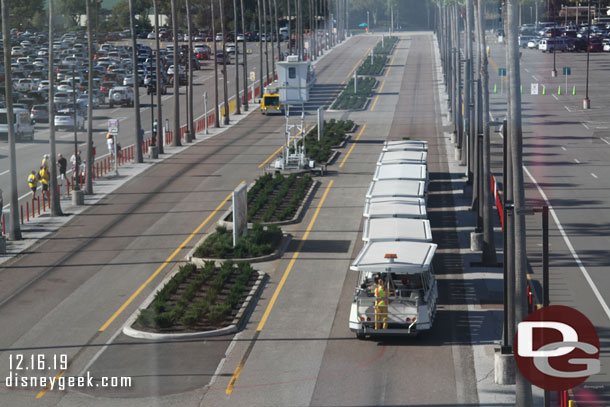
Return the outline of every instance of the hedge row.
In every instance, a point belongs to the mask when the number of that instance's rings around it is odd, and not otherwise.
[[[354,123],[352,120],[345,120],[335,121],[335,119],[331,119],[330,121],[324,121],[324,135],[319,142],[317,136],[317,126],[314,126],[308,133],[305,139],[306,151],[308,157],[320,163],[327,163],[332,153],[332,147],[341,143],[345,137],[345,132],[351,129]]]
[[[347,86],[334,102],[331,108],[339,110],[346,109],[360,109],[364,106],[371,91],[376,84],[376,79],[372,77],[358,77],[358,86],[357,92],[354,92],[354,81],[352,77]]]
[[[220,258],[244,258],[257,257],[273,253],[273,252],[282,240],[282,231],[277,225],[270,225],[265,228],[260,223],[255,223],[248,233],[239,237],[237,244],[234,248],[233,243],[232,231],[228,231],[226,227],[222,226],[218,226],[215,232],[209,235],[201,245],[196,248],[193,256],[205,258],[207,257]]]
[[[358,67],[357,72],[358,75],[381,75],[386,64],[388,59],[387,55],[376,55],[376,53],[373,57],[373,63],[370,57],[365,58],[362,64]]]

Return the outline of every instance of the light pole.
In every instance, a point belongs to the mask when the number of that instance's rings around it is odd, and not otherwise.
[[[590,5],[590,0],[588,0],[588,17],[587,40],[587,53],[586,76],[585,98],[583,101],[583,109],[590,109],[590,101],[588,93],[589,79],[589,75],[590,53],[590,31],[591,19],[590,10],[591,12]]]
[[[370,26],[369,11],[367,11],[367,33],[371,32],[370,31]]]
[[[77,129],[77,117],[75,83],[75,66],[73,63],[72,68],[72,90],[73,112],[73,122],[74,144],[74,155],[75,159],[74,178],[74,184],[73,191],[80,191],[80,163],[78,157],[78,152]]]

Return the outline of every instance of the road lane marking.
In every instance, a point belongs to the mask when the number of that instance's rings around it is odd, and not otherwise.
[[[386,79],[392,67],[395,57],[395,55],[393,55],[388,68],[384,76],[384,79],[381,85],[379,90],[371,108],[371,111],[374,111],[375,108],[378,100],[385,84]]]
[[[9,170],[7,170],[1,173],[0,172],[0,176],[7,174],[11,171]]]
[[[593,292],[605,313],[610,320],[610,309],[604,299],[575,250],[570,241],[554,210],[554,209],[546,195],[540,186],[525,166],[522,166],[525,172],[536,187],[549,209],[549,211],[555,222],[572,256],[580,270]]]
[[[560,148],[564,151],[567,151],[567,149],[563,146]]]
[[[598,177],[595,173],[591,173],[591,176],[595,178],[596,179],[598,179]]]
[[[579,161],[579,160],[575,158],[574,161],[578,164],[582,163]]]
[[[600,137],[601,140],[607,144],[610,145],[610,142],[604,138],[602,137]]]
[[[232,196],[232,192],[227,195],[227,196],[208,216],[174,251],[157,269],[120,307],[99,329],[100,332],[105,331],[108,327],[133,301],[154,279],[175,257],[191,240],[216,214]],[[242,181],[238,186],[244,184],[246,181]]]
[[[231,394],[238,379],[241,373],[246,360],[250,353],[258,336],[264,327],[271,311],[295,263],[307,240],[321,209],[334,182],[334,180],[330,180],[328,185],[304,234],[285,271],[272,296],[258,325],[254,336],[244,356],[238,365],[225,391],[227,395]]]
[[[42,398],[50,389],[50,384],[47,384],[47,385],[44,389],[39,392],[35,398],[38,399]],[[66,370],[62,370],[62,371],[58,373],[55,377],[54,383],[61,377],[66,373]]]
[[[557,96],[554,94],[551,95],[558,101],[559,100]]]
[[[572,112],[569,107],[564,105],[564,107],[567,111],[571,113]]]
[[[367,58],[370,53],[371,49],[377,44],[373,44],[365,53],[363,57],[361,57],[352,69],[347,75],[346,78],[349,79],[352,75],[353,73],[365,58]]]
[[[532,78],[537,81],[538,80],[536,76],[534,75],[532,75]]]
[[[528,68],[524,68],[525,71],[529,73],[529,72]]]
[[[339,168],[342,168],[357,143],[358,142],[366,127],[366,123],[365,123],[362,128],[358,135],[352,144],[348,152],[342,161],[339,166]]]
[[[588,130],[590,130],[590,128],[583,122],[580,123]]]

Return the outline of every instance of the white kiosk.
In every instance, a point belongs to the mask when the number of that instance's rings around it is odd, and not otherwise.
[[[277,62],[278,76],[278,86],[280,102],[284,104],[286,117],[286,126],[285,130],[286,142],[284,146],[283,156],[275,161],[274,166],[277,169],[302,169],[312,167],[314,163],[310,163],[306,156],[305,146],[304,105],[309,99],[309,91],[311,87],[315,82],[315,74],[312,66],[309,61],[299,61],[298,56],[294,55],[289,55],[285,61]],[[301,110],[300,120],[295,123],[290,123],[290,112],[291,106],[300,106]]]

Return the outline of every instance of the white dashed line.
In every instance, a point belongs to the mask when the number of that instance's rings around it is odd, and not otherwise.
[[[568,112],[572,112],[569,107],[564,105],[564,107]]]
[[[596,174],[592,173],[591,172],[591,176],[595,178],[596,179],[598,179],[598,176]]]
[[[577,159],[574,159],[574,161],[578,164],[582,163]]]
[[[585,123],[581,122],[581,123],[587,130],[591,130],[590,129]]]
[[[555,94],[552,94],[553,97],[557,100],[559,100]]]
[[[560,148],[564,151],[567,151],[567,149],[563,146]]]
[[[529,73],[529,72],[528,68],[524,68],[525,71]]]
[[[610,142],[604,138],[602,137],[600,137],[601,140],[607,144],[610,145]]]
[[[7,170],[1,173],[0,172],[0,176],[4,175],[10,172],[10,170]]]
[[[532,78],[537,81],[538,80],[536,76],[534,75],[532,75]]]

